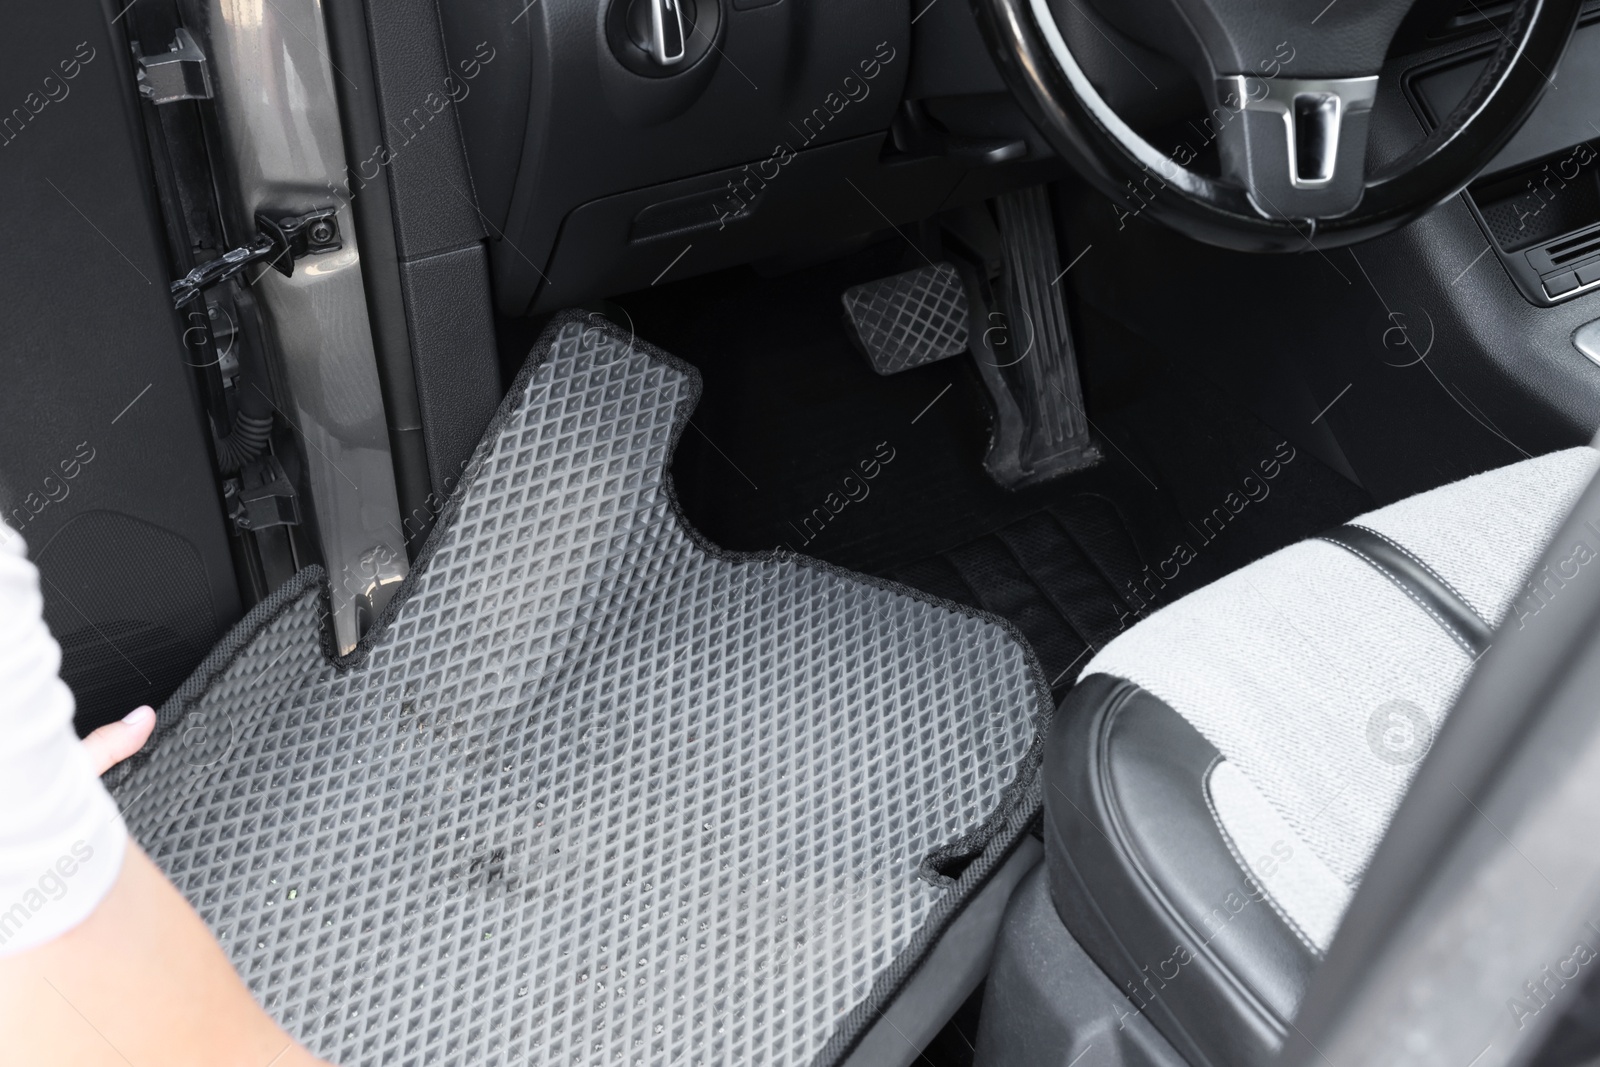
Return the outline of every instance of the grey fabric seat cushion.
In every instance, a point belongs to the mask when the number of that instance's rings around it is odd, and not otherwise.
[[[1128,679],[1163,700],[1195,726],[1230,763],[1225,786],[1211,788],[1223,828],[1243,843],[1291,832],[1303,845],[1309,869],[1285,863],[1265,886],[1318,950],[1325,950],[1347,901],[1428,745],[1467,677],[1473,661],[1425,611],[1374,569],[1341,547],[1313,539],[1274,553],[1152,615],[1106,646],[1083,672]],[[1352,521],[1396,540],[1426,562],[1492,625],[1538,609],[1539,593],[1526,581],[1534,562],[1600,463],[1600,452],[1586,446],[1527,460],[1397,502]]]
[[[1099,651],[1062,707],[1046,756],[1046,848],[1058,912],[1091,955],[1193,1063],[1269,1063],[1394,811],[1480,653],[1437,606],[1346,538],[1304,541],[1257,561],[1138,622]],[[1600,463],[1600,453],[1587,446],[1539,457],[1442,487],[1361,516],[1350,523],[1461,603],[1455,619],[1481,620],[1479,631],[1522,623],[1560,590],[1561,575],[1528,573]]]

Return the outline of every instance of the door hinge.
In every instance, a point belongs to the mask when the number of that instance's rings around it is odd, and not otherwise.
[[[256,531],[279,526],[299,525],[301,521],[299,505],[293,485],[276,457],[269,453],[245,464],[237,478],[226,479],[223,484],[224,504],[229,518],[240,531]]]
[[[259,211],[255,217],[258,234],[253,240],[194,268],[182,278],[172,282],[170,288],[175,308],[181,308],[204,290],[234,277],[253,264],[266,263],[286,276],[292,276],[294,262],[309,255],[339,250],[342,246],[336,215],[337,207],[322,207],[296,216],[274,216]]]
[[[139,94],[157,105],[186,100],[205,100],[213,97],[207,58],[186,28],[178,27],[168,53],[147,57],[142,54],[136,43],[133,47],[136,64],[136,81]]]

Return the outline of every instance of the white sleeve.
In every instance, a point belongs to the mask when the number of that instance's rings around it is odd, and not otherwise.
[[[120,871],[128,836],[114,802],[96,775],[73,728],[74,699],[59,677],[60,648],[44,624],[38,570],[27,560],[21,536],[0,524],[0,957],[52,940],[84,920],[108,892]]]

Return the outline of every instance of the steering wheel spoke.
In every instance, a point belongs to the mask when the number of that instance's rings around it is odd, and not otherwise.
[[[1101,14],[1112,25],[1138,23],[1143,42],[1187,66],[1207,98],[1222,170],[1220,179],[1189,168],[1193,160],[1158,150],[1115,114],[1074,58],[1048,0],[970,0],[1001,72],[1020,103],[1054,148],[1091,183],[1118,202],[1131,190],[1159,189],[1142,198],[1137,210],[1200,241],[1240,250],[1282,252],[1355,243],[1398,229],[1457,193],[1486,167],[1532,112],[1575,29],[1583,0],[1516,0],[1496,51],[1461,104],[1415,147],[1378,167],[1366,156],[1380,67],[1407,5],[1385,0],[1343,0],[1316,13],[1299,0],[1267,5],[1251,0],[1112,0]]]
[[[1365,191],[1365,161],[1369,119],[1378,86],[1378,76],[1326,79],[1234,75],[1218,79],[1217,91],[1220,107],[1236,118],[1220,127],[1217,138],[1224,178],[1244,188],[1262,217],[1278,219],[1321,219],[1339,217],[1357,208]]]

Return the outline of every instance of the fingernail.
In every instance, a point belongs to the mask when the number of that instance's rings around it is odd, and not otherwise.
[[[129,712],[122,720],[125,723],[132,725],[138,725],[142,723],[147,716],[153,717],[155,713],[151,706],[144,705],[136,708]]]

